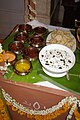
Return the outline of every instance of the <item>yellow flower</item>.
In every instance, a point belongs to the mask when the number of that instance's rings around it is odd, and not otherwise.
[[[12,105],[12,110],[15,111],[19,110],[17,109],[19,108],[17,108],[13,106]]]
[[[18,109],[18,113],[21,115],[25,115],[23,111],[19,110]]]
[[[78,107],[77,107],[74,112],[75,117],[79,118],[79,120],[80,120],[80,112],[78,112]]]
[[[30,114],[27,114],[27,117],[31,119],[35,117],[34,116]]]
[[[11,106],[11,102],[10,104],[7,100],[6,102],[6,105]]]
[[[4,106],[4,105],[1,99],[0,100],[0,111]]]
[[[3,54],[0,53],[0,62],[3,62],[4,59]]]

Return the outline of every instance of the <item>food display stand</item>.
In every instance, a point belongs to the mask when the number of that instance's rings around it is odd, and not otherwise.
[[[8,107],[9,112],[11,116],[11,120],[24,120],[28,119],[35,120],[42,120],[40,119],[46,120],[50,120],[54,119],[55,120],[59,120],[64,119],[64,120],[68,119],[68,114],[70,114],[69,116],[71,119],[72,120],[76,120],[78,119],[76,118],[80,116],[79,110],[78,113],[77,110],[74,110],[75,111],[71,117],[72,112],[68,112],[73,108],[73,110],[75,106],[75,108],[79,109],[80,107],[80,106],[76,106],[77,105],[80,103],[79,98],[80,100],[80,89],[79,85],[80,81],[79,74],[79,64],[80,66],[79,59],[79,50],[76,50],[75,54],[77,63],[76,64],[70,72],[69,75],[70,78],[68,80],[67,76],[60,78],[54,78],[50,77],[43,72],[40,65],[39,61],[33,61],[32,66],[33,64],[33,70],[29,75],[21,76],[13,72],[12,68],[3,76],[1,73],[0,78],[0,87],[2,90],[3,95],[6,101],[6,103]],[[17,25],[6,38],[3,44],[5,50],[8,50],[8,46],[10,42],[14,40],[14,35],[15,33],[18,29],[18,25]],[[34,20],[34,21],[28,23],[31,24],[33,27],[38,26],[42,26],[47,27],[49,31],[56,29],[54,28],[59,29],[59,27],[51,26],[49,25],[45,25],[39,22]],[[46,85],[47,83],[51,83],[52,87],[51,88],[50,84]],[[38,84],[40,83],[44,83],[44,85]],[[74,104],[76,105],[73,107],[72,106]],[[58,103],[62,102],[61,103],[61,104]],[[77,114],[79,115],[77,116],[76,114]]]

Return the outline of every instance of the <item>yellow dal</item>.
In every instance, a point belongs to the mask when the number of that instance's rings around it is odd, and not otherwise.
[[[21,62],[23,63],[20,62],[16,64],[16,70],[20,72],[25,72],[29,70],[30,68],[30,64],[27,60],[26,62]]]

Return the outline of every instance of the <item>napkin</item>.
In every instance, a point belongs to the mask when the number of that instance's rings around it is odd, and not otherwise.
[[[47,81],[43,81],[45,82],[40,82],[34,83],[34,84],[43,86],[52,88],[64,91],[67,91],[63,89]]]

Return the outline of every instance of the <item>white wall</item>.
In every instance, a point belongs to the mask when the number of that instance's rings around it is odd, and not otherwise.
[[[23,23],[24,21],[24,0],[1,0],[0,3],[0,38],[5,38],[13,28],[16,24]]]

